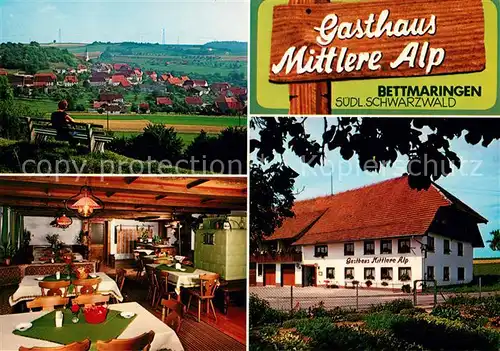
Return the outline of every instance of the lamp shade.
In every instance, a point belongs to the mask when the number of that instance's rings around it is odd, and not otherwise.
[[[76,211],[78,216],[82,218],[88,218],[93,215],[95,210],[99,210],[104,208],[104,204],[100,199],[93,195],[91,188],[87,186],[83,186],[80,191],[80,193],[72,197],[66,201],[66,208]],[[73,204],[72,201],[76,201]]]
[[[71,218],[67,217],[66,214],[62,214],[62,215],[56,218],[55,220],[57,227],[64,229],[68,228],[72,223],[73,222]]]

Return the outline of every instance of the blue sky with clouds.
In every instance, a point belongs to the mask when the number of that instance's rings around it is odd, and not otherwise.
[[[101,41],[119,42],[128,41],[162,43],[162,28],[166,28],[166,43],[176,44],[178,39],[181,44],[201,44],[214,40],[228,40],[247,41],[249,30],[249,0],[171,0],[139,1],[121,0],[87,1],[0,0],[0,42],[23,42],[36,41],[44,43],[58,40],[58,32],[60,28],[63,42],[85,42]]]
[[[487,149],[479,145],[469,145],[462,139],[451,142],[451,149],[457,153],[461,159],[462,165],[460,169],[454,168],[452,173],[436,182],[489,220],[488,224],[479,226],[486,247],[474,250],[474,257],[500,257],[500,252],[494,252],[487,247],[486,241],[490,237],[489,233],[493,230],[500,229],[500,142],[493,141]],[[330,194],[332,181],[334,193],[360,187],[391,178],[399,177],[406,172],[407,158],[400,157],[393,167],[383,168],[380,173],[364,172],[359,169],[358,160],[356,155],[348,161],[343,160],[338,151],[328,152],[325,165],[312,168],[302,163],[300,159],[292,153],[287,151],[284,155],[285,162],[300,174],[296,182],[297,199],[305,199]],[[323,131],[323,120],[319,118],[309,118],[306,122],[306,128],[312,137],[320,138]]]

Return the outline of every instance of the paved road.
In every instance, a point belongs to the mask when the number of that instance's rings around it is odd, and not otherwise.
[[[314,287],[299,287],[291,289],[290,287],[250,287],[250,293],[255,293],[261,298],[267,300],[274,309],[289,309],[293,307],[307,308],[316,305],[320,302],[324,302],[325,308],[330,309],[335,307],[365,309],[373,305],[387,302],[398,299],[404,299],[413,300],[413,294],[380,290],[358,289],[358,298],[355,289],[330,289]],[[434,302],[434,294],[417,294],[417,306],[431,306]],[[444,298],[449,298],[455,294],[447,293],[442,295],[438,293],[437,300],[438,304],[444,302]],[[478,296],[478,293],[473,293],[468,296]],[[483,293],[484,296],[495,293]]]

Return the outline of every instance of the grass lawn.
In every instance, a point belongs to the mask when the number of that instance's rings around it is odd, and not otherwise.
[[[57,110],[57,102],[50,99],[35,99],[19,98],[15,98],[15,101],[19,103],[23,104],[33,109],[35,109],[46,114],[52,113],[53,112]]]
[[[239,126],[237,125],[246,126],[247,121],[245,117],[223,116],[186,115],[177,115],[156,113],[156,114],[145,115],[137,114],[131,114],[109,115],[110,119],[117,120],[139,120],[143,119],[148,120],[154,123],[160,123],[176,125],[222,126],[220,127],[229,126]],[[106,120],[106,114],[93,114],[72,112],[71,116],[76,119],[93,119]]]

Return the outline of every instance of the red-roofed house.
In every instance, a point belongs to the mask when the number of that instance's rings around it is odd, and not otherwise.
[[[167,97],[157,97],[156,100],[156,104],[159,105],[165,105],[169,106],[173,105],[173,103],[171,99]]]
[[[484,246],[477,224],[487,223],[486,219],[434,182],[428,190],[419,191],[409,188],[407,175],[364,187],[332,195],[296,202],[293,209],[295,216],[286,220],[266,241],[266,245],[251,256],[253,268],[257,270],[255,284],[260,285],[275,285],[320,286],[328,285],[347,286],[356,280],[364,287],[388,288],[400,290],[403,285],[410,284],[413,289],[413,280],[435,279],[438,285],[469,283],[472,279],[473,248]]]
[[[184,80],[183,87],[186,89],[196,88],[197,87],[208,88],[208,82],[205,80],[186,80],[185,82]]]
[[[131,86],[131,83],[127,80],[125,76],[120,74],[116,74],[112,76],[111,81],[114,86],[118,86],[120,85],[125,88],[127,88]]]
[[[153,82],[156,82],[158,77],[157,73],[153,71],[153,72],[150,73],[149,76]]]
[[[177,77],[169,77],[167,80],[168,83],[172,85],[182,86],[183,84],[183,80]]]
[[[127,71],[131,69],[131,68],[128,64],[124,63],[117,63],[113,64],[113,69],[116,71],[125,70]]]
[[[48,87],[52,86],[56,83],[57,79],[56,75],[53,73],[38,73],[34,75],[34,84],[33,82],[34,87]]]
[[[203,101],[201,97],[199,96],[187,96],[189,97],[185,97],[185,103],[191,106],[201,106],[203,105]]]
[[[181,79],[183,82],[188,80],[191,79],[187,76],[181,76]]]
[[[87,66],[86,66],[82,64],[78,64],[77,69],[77,73],[79,74],[87,72],[88,70]]]
[[[122,95],[121,94],[109,93],[101,93],[99,99],[101,101],[109,103],[123,103],[124,100]]]
[[[222,83],[214,83],[210,85],[210,90],[216,94],[219,94],[223,92],[224,91],[228,90],[231,86],[229,83],[225,82],[220,82]]]
[[[69,75],[64,78],[63,86],[70,87],[74,85],[78,84],[78,80],[77,76],[71,75]]]
[[[239,111],[243,110],[244,106],[239,100],[234,97],[226,97],[222,95],[221,95],[215,99],[215,104],[218,110],[223,113],[227,113],[233,111]]]

